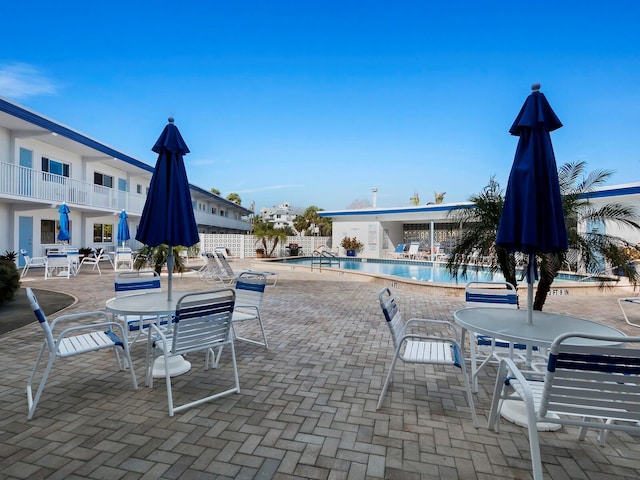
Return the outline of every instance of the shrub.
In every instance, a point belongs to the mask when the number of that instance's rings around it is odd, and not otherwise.
[[[12,252],[6,252],[5,254],[0,256],[0,305],[3,305],[13,300],[17,291],[20,287],[20,275],[15,263],[15,254]]]
[[[352,237],[345,236],[342,240],[340,244],[345,250],[348,250],[359,251],[363,248],[364,244],[355,237],[356,236]]]

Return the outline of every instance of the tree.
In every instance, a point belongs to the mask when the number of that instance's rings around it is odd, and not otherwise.
[[[156,247],[151,247],[144,245],[134,260],[134,270],[140,270],[152,266],[157,273],[160,274],[164,265],[166,264],[169,252],[168,245],[162,244]],[[174,266],[173,271],[177,273],[182,273],[186,271],[186,267],[180,253],[184,247],[181,246],[173,246],[174,262]]]
[[[212,187],[210,190],[210,192],[214,194],[219,195],[221,194],[220,190],[217,189]]]
[[[285,241],[288,236],[284,230],[276,228],[270,223],[257,218],[253,225],[253,235],[257,238],[256,242],[260,242],[267,257],[271,257],[273,254],[278,244]]]
[[[446,192],[435,192],[434,190],[435,204],[442,204],[444,200],[444,196],[446,195]]]
[[[227,200],[231,201],[237,204],[237,205],[241,205],[242,200],[239,194],[233,192],[229,194],[226,196]]]
[[[578,253],[576,263],[572,266],[574,270],[581,269],[592,273],[605,261],[620,268],[635,286],[639,276],[631,265],[631,245],[620,237],[604,234],[580,231],[578,227],[588,221],[597,221],[623,225],[639,229],[638,216],[633,207],[617,203],[606,204],[597,209],[585,195],[605,183],[613,173],[606,171],[596,171],[585,175],[586,162],[563,164],[558,173],[570,250]],[[489,260],[489,268],[493,271],[501,271],[507,281],[516,285],[515,256],[495,244],[503,202],[503,191],[492,176],[490,181],[481,194],[472,196],[470,200],[475,206],[452,211],[452,217],[461,230],[460,237],[449,258],[447,268],[454,277],[466,276],[468,266],[479,266],[482,262],[481,258]],[[562,268],[569,268],[567,252],[553,254],[541,254],[537,256],[540,269],[540,276],[533,309],[542,310],[552,284]],[[600,285],[604,286],[607,280],[603,278]]]
[[[294,218],[294,226],[299,233],[305,231],[307,235],[315,235],[314,227],[318,227],[318,234],[322,236],[330,236],[332,232],[332,223],[330,218],[320,217],[318,213],[324,209],[312,205],[306,209],[303,215]]]
[[[603,222],[639,229],[638,214],[632,206],[619,203],[609,203],[596,208],[586,195],[607,182],[614,172],[601,170],[585,174],[586,162],[574,162],[563,165],[559,170],[558,175],[563,201],[563,205],[570,250],[577,252],[577,262],[572,266],[574,270],[581,270],[591,273],[601,273],[605,261],[620,269],[634,286],[638,283],[638,274],[632,264],[633,246],[623,239],[612,235],[579,230],[578,226],[590,221]],[[562,268],[568,265],[568,252],[540,255],[540,277],[534,301],[534,309],[541,311],[553,282]],[[604,286],[607,281],[603,278],[599,285]]]
[[[503,203],[503,193],[498,182],[492,176],[482,192],[469,198],[475,206],[451,210],[451,216],[460,230],[459,238],[449,257],[446,268],[455,279],[459,275],[465,278],[469,267],[476,268],[484,267],[485,260],[489,259],[489,268],[492,273],[502,272],[506,281],[516,286],[515,256],[495,244]]]
[[[409,200],[412,205],[419,205],[420,199],[419,201],[419,196],[418,192],[414,192],[414,194]]]

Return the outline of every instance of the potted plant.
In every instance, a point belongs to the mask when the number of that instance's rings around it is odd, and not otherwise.
[[[346,236],[342,240],[340,244],[345,250],[347,256],[355,256],[357,252],[363,248],[364,244],[355,237],[351,237]]]

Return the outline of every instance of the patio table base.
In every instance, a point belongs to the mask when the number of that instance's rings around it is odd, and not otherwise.
[[[176,356],[168,358],[169,374],[172,377],[187,373],[191,368],[191,363],[180,356]],[[154,362],[152,373],[153,378],[163,378],[166,376],[165,371],[164,357],[158,357]]]
[[[517,400],[505,400],[500,410],[500,415],[510,422],[522,427],[527,427],[527,416],[525,404],[523,401]],[[555,431],[561,428],[562,424],[539,422],[537,425],[537,431]],[[556,414],[548,414],[553,417],[558,418]]]

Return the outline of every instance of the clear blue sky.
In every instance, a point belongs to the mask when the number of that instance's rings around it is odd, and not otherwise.
[[[505,187],[518,140],[507,133],[533,83],[538,81],[564,127],[552,133],[557,163],[586,160],[589,170],[607,169],[616,171],[609,184],[640,181],[638,137],[640,126],[640,1],[461,1],[439,2],[417,1],[175,1],[47,2],[35,1],[4,4],[0,73],[0,94],[152,165],[156,159],[150,149],[171,115],[192,152],[185,159],[189,181],[201,187],[239,193],[245,206],[267,207],[284,202],[301,207],[315,205],[328,210],[345,208],[355,200],[372,198],[371,187],[378,187],[378,207],[408,205],[413,192],[419,192],[421,203],[433,201],[434,191],[446,192],[445,202],[463,201],[481,190],[492,174]]]

